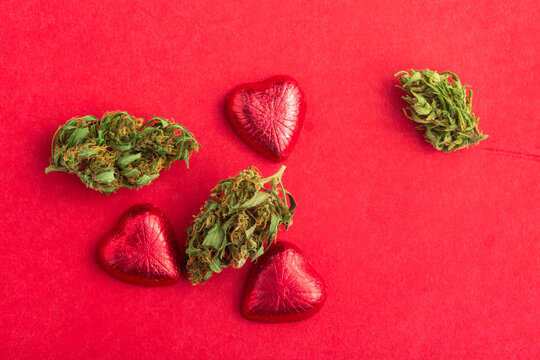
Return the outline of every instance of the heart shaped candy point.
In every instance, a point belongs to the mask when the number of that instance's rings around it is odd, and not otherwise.
[[[300,249],[291,243],[279,242],[274,245],[252,266],[244,292],[242,304],[242,312],[245,317],[250,320],[269,323],[276,322],[287,322],[305,319],[311,316],[321,308],[325,300],[326,292],[324,283],[304,256]]]
[[[294,79],[288,76],[281,75],[273,77],[261,82],[241,85],[234,89],[227,98],[226,107],[227,116],[237,134],[254,150],[273,161],[283,161],[290,155],[297,141],[304,122],[306,105],[304,94]]]
[[[100,241],[97,252],[98,260],[103,269],[114,277],[124,281],[140,285],[151,286],[167,285],[177,282],[181,276],[178,255],[178,244],[172,227],[167,217],[157,208],[149,204],[140,204],[132,207],[123,215],[116,227],[107,233]]]

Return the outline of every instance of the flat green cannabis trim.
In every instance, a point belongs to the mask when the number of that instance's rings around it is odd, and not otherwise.
[[[478,119],[472,113],[472,98],[473,94],[472,90],[468,89],[469,85],[462,85],[457,75],[451,72],[441,72],[440,74],[435,71],[410,69],[410,71],[401,71],[394,75],[400,77],[398,87],[405,91],[409,95],[401,97],[410,105],[404,109],[405,116],[421,125],[415,127],[420,130],[425,130],[424,138],[437,149],[446,152],[458,150],[476,144],[487,137],[478,130]]]
[[[130,116],[127,112],[106,112],[101,119],[90,115],[71,119],[64,125],[60,126],[53,138],[51,148],[51,164],[44,172],[61,171],[76,174],[89,187],[108,195],[121,187],[138,189],[158,177],[161,170],[169,168],[175,160],[184,160],[188,166],[190,153],[198,151],[200,145],[184,127],[169,120],[159,117],[154,117],[148,121]]]
[[[195,285],[205,282],[215,272],[220,272],[224,268],[230,265],[236,268],[242,267],[248,258],[255,260],[269,248],[276,237],[278,229],[282,223],[287,229],[292,223],[292,218],[296,204],[293,196],[284,189],[281,179],[285,165],[278,172],[269,178],[263,179],[255,166],[241,172],[236,176],[220,181],[212,191],[210,196],[187,230],[188,235],[186,249],[186,263],[185,268],[189,281]],[[264,188],[265,183],[270,183],[270,188]]]

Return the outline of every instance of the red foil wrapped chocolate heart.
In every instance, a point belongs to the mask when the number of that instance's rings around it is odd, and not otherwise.
[[[258,83],[251,83],[238,86],[229,94],[226,104],[226,110],[227,116],[234,129],[243,140],[253,149],[262,155],[274,161],[283,161],[290,155],[297,141],[304,123],[306,104],[304,94],[294,79],[288,76],[279,75]]]
[[[290,243],[280,242],[272,246],[251,268],[243,295],[242,306],[242,314],[250,320],[269,323],[274,322],[287,322],[305,319],[317,312],[323,305],[326,295],[325,285],[321,278],[315,271],[298,247]]]
[[[121,280],[139,285],[154,286],[173,284],[178,281],[181,275],[178,257],[178,245],[174,230],[166,216],[155,206],[148,204],[140,204],[132,207],[123,215],[116,227],[107,233],[101,240],[98,246],[97,253],[99,263],[109,274]]]

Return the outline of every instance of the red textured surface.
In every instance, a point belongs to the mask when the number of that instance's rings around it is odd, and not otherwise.
[[[251,267],[243,294],[242,303],[242,314],[248,319],[255,321],[270,323],[297,321],[309,318],[319,310],[325,302],[326,288],[324,282],[300,249],[291,242],[279,242],[274,245]]]
[[[306,107],[305,96],[295,80],[288,76],[278,75],[257,83],[242,84],[231,91],[226,100],[226,114],[233,128],[242,139],[254,150],[273,161],[284,161],[292,152],[301,132],[305,118],[305,111]]]
[[[342,1],[184,1],[7,1],[0,3],[0,141],[2,250],[0,254],[0,359],[105,358],[199,358],[320,359],[331,358],[530,359],[540,357],[540,246],[540,219],[539,54],[540,10],[538,1]],[[185,239],[185,229],[216,182],[254,163],[266,174],[272,174],[281,166],[251,151],[232,130],[224,114],[224,97],[237,85],[277,74],[293,75],[306,95],[306,120],[299,141],[288,160],[283,182],[298,200],[298,211],[288,232],[279,236],[300,246],[327,284],[328,296],[324,307],[309,320],[284,324],[259,324],[244,319],[240,312],[241,294],[249,269],[227,270],[197,288],[184,281],[169,287],[147,288],[126,284],[107,275],[97,264],[94,253],[100,238],[132,204],[153,202],[170,218],[180,239]],[[59,173],[45,175],[51,139],[57,127],[71,117],[120,109],[145,118],[154,115],[174,118],[194,133],[204,147],[190,161],[190,170],[180,163],[163,173],[153,184],[138,191],[121,190],[109,197],[85,188],[76,176]],[[436,152],[402,113],[403,102],[393,74],[404,68],[426,68],[455,71],[465,83],[472,85],[481,130],[491,137],[475,148],[450,154]]]
[[[149,204],[137,204],[126,211],[114,228],[104,235],[99,243],[97,251],[97,259],[103,269],[113,276],[121,280],[139,285],[156,286],[174,284],[181,278],[179,244],[172,225],[165,215],[157,208]]]

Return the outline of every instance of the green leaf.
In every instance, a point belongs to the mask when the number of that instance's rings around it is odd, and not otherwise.
[[[292,195],[292,194],[287,191],[286,194],[289,199],[290,204],[289,209],[290,212],[294,211],[294,210],[297,206],[296,200],[295,199]]]
[[[121,171],[121,175],[127,177],[131,177],[139,175],[139,170],[135,168],[127,168],[129,169],[124,169]]]
[[[204,237],[203,245],[212,247],[215,249],[219,249],[223,242],[225,238],[225,234],[222,228],[220,223],[216,222],[213,226],[208,232],[205,238]]]
[[[226,236],[227,232],[227,231],[231,224],[235,223],[237,219],[237,215],[231,215],[227,221],[222,225],[222,228]]]
[[[119,157],[117,162],[120,167],[123,168],[135,161],[140,159],[142,154],[141,153],[138,153],[134,154],[130,154]]]
[[[246,230],[245,233],[246,239],[250,239],[252,236],[256,228],[256,225],[253,225],[253,226]]]
[[[215,257],[211,262],[209,265],[212,271],[218,273],[220,273],[222,270],[221,262],[219,258],[217,257]]]
[[[145,137],[151,134],[152,133],[161,133],[161,130],[155,127],[148,127],[146,128],[137,135],[140,137]]]
[[[269,237],[271,237],[275,234],[276,234],[278,227],[280,223],[280,215],[279,215],[276,213],[272,213],[271,218],[269,229]]]
[[[185,253],[188,254],[195,254],[201,252],[201,250],[197,248],[192,247],[188,247],[190,248],[186,249]]]
[[[264,252],[264,246],[261,246],[257,251],[251,258],[253,259],[251,260],[254,260],[261,256]]]
[[[208,211],[214,210],[218,208],[218,202],[212,202],[206,206],[205,209]]]
[[[250,208],[258,206],[265,202],[265,201],[269,199],[269,194],[265,192],[257,192],[252,198],[246,201],[242,204],[242,208]]]
[[[66,143],[67,146],[74,146],[82,144],[90,132],[88,128],[84,127],[85,128],[77,128],[71,135],[68,139]]]
[[[82,158],[86,158],[91,157],[97,154],[98,152],[94,150],[82,150],[77,154]]]
[[[96,143],[99,147],[99,145],[103,145],[105,143],[104,132],[103,130],[98,130],[97,135]]]
[[[132,148],[132,144],[129,142],[125,143],[117,144],[110,144],[110,145],[114,150],[119,151],[127,151],[131,149]]]
[[[105,184],[108,184],[116,180],[114,176],[115,173],[114,170],[110,170],[101,173],[95,176],[94,179],[97,182]]]
[[[79,119],[89,122],[94,122],[99,120],[95,117],[96,116],[91,115],[87,115],[82,117]]]
[[[138,185],[146,185],[151,181],[155,179],[159,176],[159,172],[158,174],[154,174],[148,175],[146,174],[140,177],[137,182]]]

